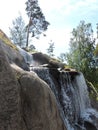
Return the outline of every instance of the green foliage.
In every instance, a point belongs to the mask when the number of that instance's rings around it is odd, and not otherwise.
[[[97,104],[98,104],[98,87],[97,85],[95,89],[95,87],[91,82],[87,81],[86,81],[88,86],[89,94],[90,98],[92,103]]]
[[[84,75],[86,79],[94,84],[96,83],[97,85],[98,81],[98,78],[96,78],[98,74],[96,64],[94,53],[95,47],[95,39],[93,37],[93,32],[92,25],[89,23],[87,24],[83,21],[82,20],[75,30],[74,28],[72,32],[72,37],[70,41],[70,50],[68,54],[67,55],[67,61],[70,67],[74,68],[79,71],[83,72]]]
[[[94,52],[96,58],[97,56],[98,58],[98,42],[97,44]]]
[[[25,23],[21,15],[19,15],[16,19],[12,21],[12,27],[9,27],[10,33],[10,38],[15,45],[20,45],[18,46],[22,47],[26,46],[26,41],[27,35],[25,27]]]

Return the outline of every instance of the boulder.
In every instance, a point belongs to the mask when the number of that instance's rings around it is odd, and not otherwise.
[[[0,130],[66,130],[65,126],[60,116],[57,105],[55,97],[48,85],[42,80],[33,72],[29,72],[25,71],[21,68],[15,64],[13,64],[10,66],[8,58],[5,53],[1,43],[0,41]]]
[[[22,110],[21,112],[22,116],[22,120],[23,130],[58,130],[66,130],[65,126],[61,118],[57,107],[57,103],[54,95],[49,86],[42,80],[38,77],[36,73],[32,72],[26,72],[17,67],[15,66],[17,65],[13,65],[12,68],[13,68],[16,75],[19,75],[16,77],[19,77],[18,80],[20,84],[21,88],[21,106]]]
[[[36,52],[31,55],[33,55],[33,59],[35,62],[35,66],[39,65],[37,66],[42,65],[44,66],[44,65],[50,68],[64,68],[64,67],[66,64],[60,62],[59,60],[52,58],[49,56],[40,52]]]
[[[4,52],[1,43],[0,46],[0,130],[20,130],[21,128],[20,126],[21,122],[20,103],[21,103],[20,96],[20,87],[18,81],[17,81],[13,72],[10,66],[6,56]]]

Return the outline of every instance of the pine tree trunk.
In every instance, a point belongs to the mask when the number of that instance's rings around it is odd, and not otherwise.
[[[27,28],[27,42],[26,42],[26,49],[28,47],[28,44],[29,44],[29,29],[30,29],[30,25],[31,25],[31,15],[30,15],[29,23]],[[31,13],[32,14],[32,13]]]
[[[30,27],[28,23],[27,33],[27,37],[26,48],[28,47],[29,35],[29,29]]]

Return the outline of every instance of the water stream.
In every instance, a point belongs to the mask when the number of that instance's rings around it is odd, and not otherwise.
[[[33,56],[20,48],[19,49],[20,53],[22,54],[24,58],[26,63],[28,63],[30,67],[30,71],[33,71],[37,73],[37,75],[49,85],[55,96],[57,101],[58,108],[60,112],[61,118],[62,118],[64,123],[67,128],[67,130],[98,130],[98,112],[91,108],[90,101],[88,93],[87,87],[83,74],[78,72],[70,72],[60,71],[56,69],[50,69],[46,67],[38,66],[38,64],[33,61]],[[34,67],[35,66],[37,67]]]
[[[34,64],[33,63],[33,56],[29,53],[18,46],[17,47],[20,53],[24,58],[25,62],[30,65]]]
[[[35,71],[41,79],[43,79],[50,87],[54,93],[56,97],[59,110],[62,118],[68,130],[90,130],[88,126],[88,128],[86,127],[87,123],[93,124],[92,127],[93,129],[91,130],[98,130],[97,128],[98,124],[96,124],[95,120],[94,122],[92,116],[94,116],[94,118],[98,119],[98,112],[97,112],[91,108],[90,102],[88,94],[87,87],[84,77],[82,73],[74,73],[76,74],[69,72],[59,71],[58,76],[58,80],[56,79],[54,74],[47,68],[39,67],[32,68],[34,69],[32,70]],[[55,71],[57,71],[56,69]]]

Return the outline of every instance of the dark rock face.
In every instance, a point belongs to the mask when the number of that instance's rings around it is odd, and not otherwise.
[[[87,130],[97,130],[97,128],[92,124],[88,122],[85,122],[84,125],[85,126]]]
[[[98,110],[98,101],[94,99],[96,99],[96,96],[95,98],[91,98],[91,104],[94,109]]]
[[[0,130],[66,130],[66,129],[63,123],[59,114],[55,97],[48,85],[43,81],[34,73],[24,71],[16,65],[13,65],[12,69],[9,63],[8,58],[3,50],[3,48],[0,42]]]
[[[41,54],[43,53],[34,53],[33,55],[32,53],[34,61],[38,62],[40,64],[46,64],[47,63],[48,65],[49,61],[49,57],[46,55]]]

